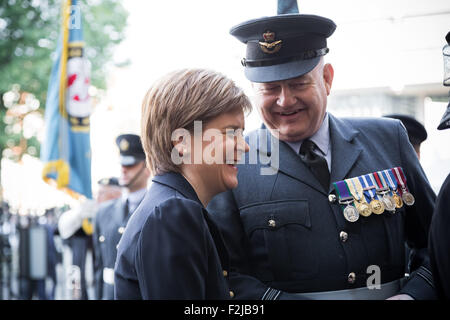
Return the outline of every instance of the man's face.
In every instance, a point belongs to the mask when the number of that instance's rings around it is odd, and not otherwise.
[[[252,83],[256,94],[256,104],[260,112],[264,122],[270,131],[279,129],[279,139],[283,141],[289,141],[293,142],[308,138],[315,134],[322,124],[325,115],[327,103],[327,96],[329,95],[334,74],[332,66],[329,64],[324,65],[323,60],[310,72],[297,78],[266,83]]]
[[[140,189],[145,187],[149,176],[149,172],[146,168],[144,169],[145,165],[145,161],[140,161],[134,165],[128,166],[121,166],[121,174],[119,178],[119,183],[123,186],[127,186],[130,192],[133,192]]]

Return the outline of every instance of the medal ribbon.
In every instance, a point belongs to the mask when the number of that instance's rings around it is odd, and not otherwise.
[[[368,176],[369,178],[368,182],[369,186],[374,186],[377,191],[379,189],[378,186],[378,185],[375,179],[375,176],[373,176],[377,173],[370,173],[372,174],[367,174],[366,177]],[[373,197],[379,200],[378,194],[375,191],[375,197]],[[381,182],[380,183],[381,185]]]
[[[376,184],[375,181],[373,181],[377,187],[379,187],[376,189],[385,189],[385,187],[381,181],[379,176],[378,176],[377,172],[374,172],[371,177],[373,176],[375,178],[376,182]]]
[[[374,199],[373,190],[368,187],[368,184],[364,175],[358,177],[359,180],[363,189],[363,193],[365,197],[367,203],[371,203],[370,202],[373,197]]]
[[[397,187],[396,184],[394,184],[393,180],[392,180],[388,170],[383,170],[382,173],[383,178],[384,176],[385,181],[387,181],[391,190],[394,191],[396,191]]]
[[[359,202],[361,197],[357,194],[355,185],[353,184],[353,180],[351,179],[346,179],[345,182],[347,185],[351,194],[355,200]]]
[[[386,174],[388,177],[390,183],[394,188],[394,190],[397,190],[398,188],[398,182],[395,176],[395,175],[392,170],[394,169],[388,169],[390,170],[385,170]]]
[[[401,178],[401,184],[404,189],[409,192],[406,181],[406,177],[405,176],[402,168],[400,167],[396,167],[397,171],[398,169],[399,175]]]
[[[387,192],[387,194],[391,195],[390,189],[389,186],[386,181],[383,175],[382,171],[377,171],[377,174],[383,185],[383,187]]]
[[[362,186],[358,178],[350,178],[352,179],[347,179],[346,181],[350,180],[351,184],[348,183],[350,192],[351,192],[358,202],[364,200],[362,199],[363,193]]]
[[[335,183],[333,183],[333,184],[339,197],[341,200],[348,199],[352,198],[349,191],[347,184],[346,185],[345,181],[339,181]]]

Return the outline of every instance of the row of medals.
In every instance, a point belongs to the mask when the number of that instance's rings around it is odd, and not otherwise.
[[[390,189],[377,189],[376,194],[380,200],[373,198],[371,199],[370,203],[367,203],[364,195],[358,200],[354,198],[343,200],[339,200],[339,203],[347,206],[344,209],[344,216],[348,222],[354,222],[358,220],[360,215],[367,217],[373,213],[376,214],[382,214],[386,209],[391,213],[395,213],[395,209],[403,207],[403,203],[409,206],[413,206],[415,199],[413,195],[405,189],[402,189],[402,194],[401,198],[397,193],[397,190],[392,190],[392,195],[390,195],[391,191]]]

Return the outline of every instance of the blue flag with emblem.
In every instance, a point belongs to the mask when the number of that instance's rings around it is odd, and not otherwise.
[[[81,19],[81,9],[78,0],[63,0],[62,19],[62,30],[56,51],[55,59],[50,77],[47,95],[45,115],[46,130],[45,137],[41,147],[41,159],[44,164],[42,175],[45,181],[52,184],[56,184],[57,188],[63,190],[77,198],[81,196],[92,198],[91,181],[90,116],[92,108],[88,91],[90,83],[90,64],[84,55],[84,46]]]
[[[277,13],[278,15],[282,14],[286,14],[299,13],[297,2],[297,0],[278,0],[277,7]]]

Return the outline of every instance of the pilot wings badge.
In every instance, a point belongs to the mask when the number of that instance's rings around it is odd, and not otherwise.
[[[272,54],[278,52],[281,48],[282,44],[282,40],[279,40],[275,41],[275,33],[271,31],[266,31],[263,35],[265,42],[259,42],[260,47],[263,52],[268,54]]]

